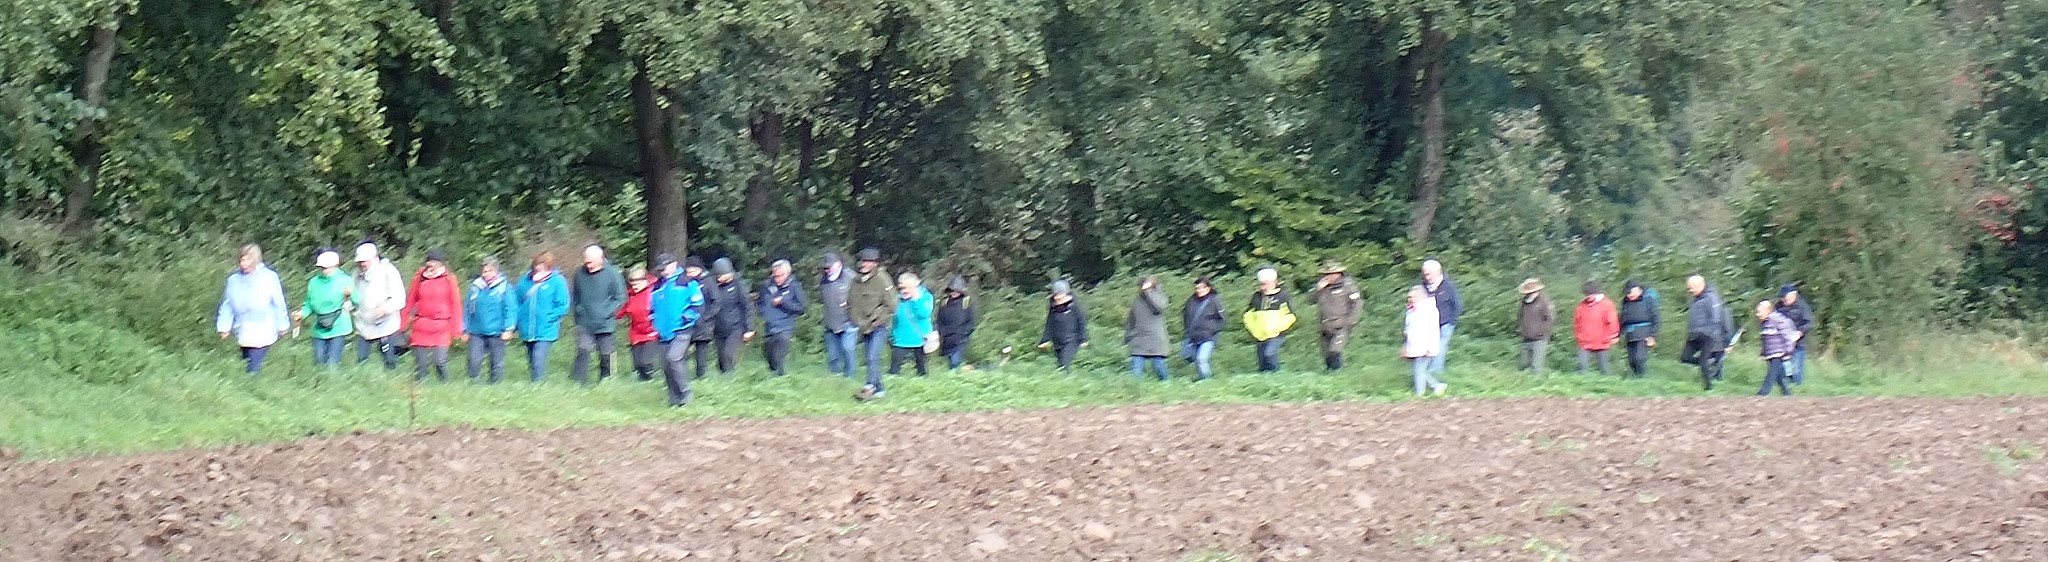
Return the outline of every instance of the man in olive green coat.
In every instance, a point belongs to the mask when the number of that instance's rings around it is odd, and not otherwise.
[[[896,290],[891,275],[881,267],[879,249],[869,248],[858,252],[857,274],[853,280],[853,286],[848,299],[848,307],[851,320],[860,331],[866,350],[868,379],[862,394],[870,399],[882,397],[881,364],[884,351],[890,349],[890,329],[896,309]]]
[[[1317,306],[1321,339],[1321,347],[1327,371],[1336,371],[1342,368],[1344,351],[1348,344],[1350,331],[1360,321],[1362,306],[1362,293],[1353,280],[1347,276],[1344,264],[1332,261],[1324,264],[1320,270],[1322,276],[1317,285],[1314,298]]]

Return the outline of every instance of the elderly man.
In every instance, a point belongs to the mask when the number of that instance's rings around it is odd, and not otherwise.
[[[1708,284],[1704,277],[1696,274],[1687,279],[1687,291],[1693,298],[1687,316],[1688,334],[1686,343],[1681,353],[1681,362],[1699,366],[1704,390],[1712,390],[1713,383],[1722,378],[1722,363],[1726,355],[1732,348],[1732,340],[1737,332],[1734,322],[1717,290]]]
[[[216,324],[218,335],[224,340],[232,338],[237,344],[246,363],[245,372],[252,376],[260,372],[269,348],[291,329],[288,306],[279,276],[263,263],[262,252],[258,246],[251,244],[241,247],[236,270],[226,279],[223,299],[218,309]]]
[[[1250,298],[1246,323],[1256,341],[1256,352],[1259,372],[1277,372],[1281,370],[1280,353],[1288,332],[1295,320],[1288,292],[1278,284],[1277,269],[1264,268],[1255,273],[1259,287]]]
[[[1555,327],[1555,307],[1544,292],[1545,287],[1538,278],[1528,278],[1516,288],[1521,297],[1517,326],[1521,341],[1518,364],[1519,368],[1540,375],[1547,369],[1546,357],[1548,345]]]
[[[1798,332],[1803,335],[1808,333],[1812,330],[1814,323],[1813,313],[1809,302],[1804,299],[1797,285],[1787,284],[1781,288],[1780,303],[1776,307],[1776,311],[1791,321]],[[1790,383],[1794,386],[1803,385],[1808,345],[1808,338],[1797,338],[1787,365]]]
[[[850,310],[849,299],[854,284],[839,253],[828,252],[824,255],[819,284],[819,303],[822,313],[824,347],[826,351],[828,371],[849,378],[853,378],[857,344],[862,331],[855,324]]]
[[[405,281],[393,263],[381,257],[378,247],[374,243],[366,242],[357,247],[354,258],[358,266],[351,291],[355,326],[358,337],[356,345],[358,364],[368,361],[373,347],[381,354],[387,371],[396,371],[398,349],[386,341],[402,329],[402,313],[407,300]]]
[[[1356,284],[1346,273],[1346,267],[1340,262],[1330,261],[1324,263],[1320,270],[1321,278],[1317,284],[1315,297],[1322,351],[1326,370],[1332,372],[1342,369],[1344,352],[1348,344],[1350,332],[1360,319],[1362,308],[1362,293]]]
[[[588,385],[593,382],[587,377],[592,357],[596,354],[599,382],[610,377],[612,370],[612,358],[615,347],[616,317],[625,304],[628,296],[623,276],[607,261],[604,249],[592,244],[584,249],[582,267],[577,269],[571,281],[571,309],[575,319],[577,352],[570,377],[579,384]]]
[[[797,319],[805,313],[807,306],[805,295],[800,283],[794,281],[792,264],[786,260],[777,260],[771,264],[769,280],[765,281],[757,297],[757,309],[762,320],[764,338],[763,351],[768,367],[772,374],[779,376],[786,374],[786,362],[791,346]]]
[[[889,338],[894,317],[898,308],[898,293],[893,279],[881,265],[880,250],[868,248],[860,251],[857,257],[857,270],[848,299],[849,314],[864,340],[868,378],[861,395],[866,398],[881,398],[885,391],[881,375],[882,371],[883,352],[890,348]]]
[[[1440,375],[1444,372],[1449,348],[1457,322],[1463,310],[1462,299],[1455,282],[1446,275],[1440,262],[1434,259],[1423,262],[1421,269],[1423,280],[1423,286],[1436,303],[1440,333],[1436,348],[1438,353],[1430,358],[1430,370],[1432,375]]]

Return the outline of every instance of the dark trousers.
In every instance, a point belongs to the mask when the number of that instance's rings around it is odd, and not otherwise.
[[[369,360],[372,349],[376,350],[382,356],[386,371],[395,371],[397,367],[397,354],[394,348],[384,345],[384,338],[368,339],[357,337],[356,342],[356,348],[358,360],[358,364],[364,363]]]
[[[344,351],[343,350],[348,340],[348,336],[338,336],[333,338],[312,340],[314,364],[320,367],[338,367],[341,363]]]
[[[652,381],[658,369],[662,369],[665,356],[665,347],[657,341],[630,344],[629,351],[639,381]]]
[[[691,376],[685,370],[684,363],[694,346],[688,338],[677,338],[664,344],[664,375],[670,407],[679,407],[687,405],[693,396]]]
[[[1783,396],[1792,396],[1788,386],[1789,378],[1787,370],[1788,359],[1784,357],[1767,359],[1767,373],[1757,396],[1768,396],[1773,385],[1778,386]]]
[[[786,374],[786,363],[792,344],[793,333],[789,332],[767,334],[763,342],[763,354],[769,370],[774,376],[782,376]]]
[[[1646,374],[1647,364],[1650,357],[1650,350],[1647,340],[1627,341],[1627,357],[1629,367],[1634,376],[1639,378]]]
[[[690,349],[688,353],[691,357],[693,364],[694,379],[699,380],[706,378],[708,371],[709,362],[714,361],[711,357],[715,353],[713,340],[693,340],[689,342]]]
[[[269,350],[269,346],[256,348],[241,347],[241,355],[245,361],[245,373],[253,376],[257,374],[261,371],[264,362]]]
[[[424,381],[431,371],[442,382],[448,382],[447,366],[449,359],[449,346],[430,347],[416,346],[412,348],[416,366],[416,381]]]
[[[503,376],[507,342],[496,335],[472,334],[467,346],[467,377],[473,382],[477,380],[485,361],[488,361],[489,372],[488,383],[495,384],[501,382]]]
[[[1722,378],[1721,370],[1727,346],[1716,338],[1706,337],[1688,338],[1681,355],[1681,362],[1698,366],[1704,387],[1710,391],[1714,382]]]
[[[571,379],[577,383],[587,385],[593,382],[587,377],[593,354],[597,360],[599,383],[612,375],[612,356],[615,350],[615,334],[611,333],[595,334],[579,328],[577,332],[577,352],[571,374]]]
[[[941,354],[946,357],[950,369],[958,370],[965,364],[966,354],[968,346],[968,342],[964,340],[956,342],[942,342],[941,349]]]
[[[1334,330],[1321,332],[1321,349],[1324,355],[1326,370],[1334,372],[1343,368],[1343,355],[1349,340],[1349,328],[1341,328]]]
[[[739,363],[741,354],[745,344],[744,333],[736,331],[733,333],[716,336],[718,368],[721,375],[732,375]]]
[[[922,347],[911,348],[893,347],[888,373],[892,375],[900,374],[901,364],[907,360],[914,362],[917,375],[921,377],[927,376],[927,357]]]
[[[1259,372],[1276,372],[1281,369],[1280,352],[1284,344],[1285,336],[1281,335],[1256,344],[1256,352]]]
[[[1054,350],[1059,369],[1063,371],[1069,371],[1075,359],[1080,348],[1078,343],[1054,343]]]

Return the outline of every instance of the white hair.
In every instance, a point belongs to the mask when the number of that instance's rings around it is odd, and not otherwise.
[[[914,273],[905,272],[898,276],[897,281],[899,287],[912,287],[917,286],[920,282],[920,278]]]
[[[1429,293],[1426,287],[1421,285],[1413,285],[1408,291],[1408,295],[1411,297],[1430,297]]]
[[[1442,265],[1439,261],[1432,259],[1423,261],[1421,268],[1424,272],[1434,271],[1440,273],[1443,269]]]
[[[585,258],[594,257],[601,258],[605,256],[605,250],[599,246],[594,244],[586,247],[583,251]]]
[[[771,263],[771,271],[776,271],[789,269],[793,268],[791,262],[785,259],[778,259]]]
[[[1256,273],[1256,278],[1261,282],[1276,282],[1278,278],[1277,270],[1269,267],[1260,269]]]

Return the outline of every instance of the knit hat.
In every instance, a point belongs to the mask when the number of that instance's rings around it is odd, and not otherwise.
[[[737,273],[733,264],[728,258],[718,258],[713,263],[711,267],[711,274],[714,276],[722,276]]]
[[[1071,285],[1068,281],[1062,280],[1058,280],[1053,282],[1050,286],[1051,293],[1056,296],[1063,295],[1070,295],[1072,291]]]

